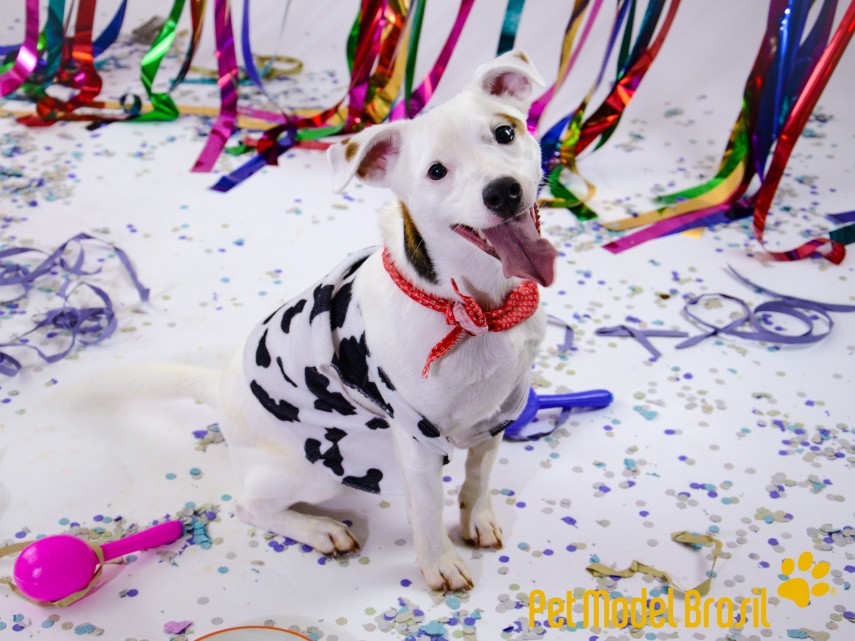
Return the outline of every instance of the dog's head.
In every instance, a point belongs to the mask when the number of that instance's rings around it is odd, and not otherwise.
[[[328,151],[336,192],[344,189],[354,176],[369,184],[388,187],[401,199],[401,227],[405,251],[419,275],[429,281],[460,274],[461,265],[474,269],[499,271],[506,278],[530,278],[546,286],[552,282],[556,250],[540,235],[536,221],[535,202],[542,175],[539,144],[526,127],[527,112],[533,100],[534,85],[544,85],[540,76],[523,51],[511,51],[478,68],[468,88],[449,101],[411,121],[401,121],[373,126],[334,145]]]

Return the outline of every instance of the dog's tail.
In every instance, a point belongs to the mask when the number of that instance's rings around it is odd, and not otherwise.
[[[119,410],[124,404],[149,403],[155,400],[194,400],[216,409],[222,371],[193,366],[157,363],[143,363],[110,370],[58,389],[53,401],[61,406],[109,409]]]
[[[210,407],[216,407],[222,373],[218,370],[194,366],[170,364],[146,364],[137,368],[131,379],[135,384],[133,395],[145,398],[154,397],[175,400],[187,398],[198,401]]]

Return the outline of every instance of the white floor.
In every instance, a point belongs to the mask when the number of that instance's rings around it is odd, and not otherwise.
[[[211,544],[177,544],[106,569],[99,589],[69,609],[45,611],[0,587],[0,638],[70,639],[94,633],[110,640],[180,638],[174,622],[190,622],[187,639],[249,623],[298,628],[309,638],[330,641],[424,639],[782,639],[847,640],[853,636],[855,405],[855,314],[836,314],[829,337],[809,347],[778,347],[723,337],[678,352],[675,339],[653,339],[663,356],[655,363],[635,340],[595,336],[596,328],[624,324],[699,332],[680,312],[686,296],[719,291],[756,304],[770,299],[729,277],[726,265],[776,291],[828,302],[855,304],[853,257],[837,267],[818,260],[789,264],[766,262],[745,221],[693,236],[673,236],[615,256],[600,248],[613,236],[592,222],[579,223],[564,209],[543,212],[545,234],[561,249],[557,284],[542,293],[545,306],[576,329],[576,351],[559,353],[560,330],[552,329],[536,366],[536,384],[542,394],[608,387],[616,400],[607,410],[576,415],[551,438],[529,444],[505,443],[494,479],[497,509],[507,537],[505,550],[477,552],[462,548],[453,507],[462,472],[460,455],[447,468],[447,521],[478,583],[471,593],[446,596],[429,592],[416,567],[402,498],[354,494],[330,508],[351,521],[364,550],[352,559],[330,560],[245,525],[234,517],[235,489],[225,446],[207,431],[217,416],[194,404],[131,403],[133,388],[108,408],[86,400],[102,377],[147,360],[221,366],[255,323],[337,263],[346,253],[377,242],[376,213],[389,194],[358,186],[334,196],[323,153],[298,148],[227,195],[208,190],[218,176],[244,160],[224,155],[214,175],[189,173],[210,123],[189,116],[167,124],[114,124],[90,133],[79,122],[28,130],[9,118],[0,120],[0,167],[22,174],[0,173],[2,244],[50,250],[80,231],[124,248],[153,295],[142,305],[115,257],[92,247],[90,257],[103,259],[101,274],[91,277],[115,300],[119,329],[112,338],[50,366],[17,349],[25,371],[0,385],[0,543],[74,530],[91,536],[181,513],[205,525]],[[698,184],[713,173],[740,105],[741,91],[765,26],[765,3],[688,1],[682,7],[670,38],[611,142],[579,165],[599,189],[594,205],[607,219],[649,209],[655,194]],[[593,557],[621,568],[636,559],[671,573],[682,587],[699,584],[710,564],[709,551],[690,550],[669,541],[680,530],[714,535],[725,545],[709,595],[736,599],[766,588],[769,628],[687,627],[567,630],[528,628],[528,593],[537,589],[554,598],[600,586],[584,569]],[[811,230],[830,227],[823,214],[852,209],[855,124],[851,103],[855,53],[849,50],[819,104],[824,118],[808,124],[816,136],[800,139],[779,192],[771,243],[786,249]],[[357,3],[295,1],[279,51],[306,60],[303,75],[271,88],[287,106],[332,105],[346,82],[342,44]],[[493,53],[505,3],[478,2],[438,98],[455,93],[475,65]],[[518,40],[548,78],[553,74],[569,4],[555,1],[527,5]],[[803,609],[776,594],[782,562],[805,552],[831,565],[827,576],[807,579],[832,588]],[[137,89],[140,49],[118,43],[104,72],[106,97]],[[34,317],[55,305],[49,278],[19,306],[24,313],[0,315],[0,343],[29,327]],[[587,90],[599,50],[593,43],[557,107],[546,115],[550,123],[571,109]],[[424,66],[441,42],[457,3],[431,2],[426,25]],[[270,2],[256,6],[259,43],[277,40],[280,12]],[[218,104],[211,86],[187,85],[177,91],[178,103]],[[20,39],[22,7],[4,6],[0,41]],[[629,599],[659,584],[637,577],[606,583]],[[169,7],[161,2],[132,7],[128,29]],[[198,64],[213,66],[209,32]],[[266,106],[258,95],[247,90],[247,104]],[[2,559],[0,575],[11,574],[11,560]],[[99,16],[109,16],[112,3],[99,3]]]

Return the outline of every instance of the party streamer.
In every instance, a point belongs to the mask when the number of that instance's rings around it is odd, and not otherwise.
[[[691,322],[704,329],[703,333],[690,337],[686,332],[667,330],[648,330],[625,325],[596,329],[596,335],[605,336],[633,337],[651,354],[650,362],[656,361],[662,354],[649,342],[650,337],[686,338],[675,346],[677,350],[693,346],[711,337],[725,335],[740,339],[790,345],[800,345],[816,343],[826,338],[835,326],[830,312],[855,312],[855,305],[849,305],[820,302],[779,293],[757,285],[740,274],[730,265],[727,270],[736,280],[747,286],[776,299],[758,304],[753,309],[739,297],[722,293],[709,293],[694,297],[687,301],[682,312]],[[697,311],[704,302],[715,299],[728,301],[737,307],[738,312],[729,316],[733,319],[721,327],[706,320]],[[801,323],[803,329],[801,333],[788,332],[771,322],[771,314],[787,316]],[[817,329],[817,320],[824,328]]]
[[[667,12],[664,12],[665,0],[652,0],[648,3],[636,39],[632,40],[636,0],[619,1],[603,60],[597,78],[577,109],[561,120],[545,133],[541,141],[544,168],[554,200],[544,202],[549,205],[569,208],[579,219],[586,220],[597,216],[586,204],[595,194],[595,186],[583,178],[578,170],[576,159],[590,144],[599,139],[598,147],[603,145],[613,133],[626,107],[634,96],[642,80],[657,56],[669,32],[679,6],[679,0],[671,0]],[[614,84],[609,94],[591,116],[585,119],[588,104],[603,80],[607,63],[610,59],[622,27],[621,47],[617,59],[617,72]],[[578,198],[559,180],[565,168],[584,181],[588,194],[583,198]]]
[[[522,11],[525,4],[525,0],[508,0],[497,50],[497,56],[513,49],[520,20]]]
[[[250,35],[250,0],[244,0],[243,7],[243,13],[241,31],[241,51],[243,56],[245,72],[247,76],[252,82],[273,105],[277,104],[275,99],[268,93],[262,81],[261,76],[266,74],[269,68],[265,68],[260,75],[256,66],[252,49]],[[291,4],[291,0],[286,0],[280,27],[280,41],[284,30]],[[277,58],[275,52],[269,59],[271,63]]]
[[[299,140],[314,140],[331,135],[358,131],[364,127],[408,114],[412,117],[427,102],[446,65],[472,4],[472,0],[463,0],[450,35],[433,68],[419,88],[412,92],[409,102],[399,103],[396,113],[393,103],[405,81],[407,69],[413,69],[406,59],[415,52],[410,43],[418,40],[421,27],[421,14],[426,0],[421,0],[412,7],[403,2],[379,2],[375,0],[363,0],[347,46],[351,78],[346,95],[332,107],[313,115],[290,119],[268,130],[258,142],[258,153],[241,167],[218,181],[212,188],[218,191],[229,191],[267,164],[275,164],[277,157],[292,147]]]
[[[72,112],[80,107],[91,104],[101,91],[102,81],[94,66],[93,43],[92,33],[96,0],[80,0],[76,16],[75,32],[71,40],[70,53],[63,49],[63,58],[60,62],[59,70],[61,75],[65,69],[67,84],[75,89],[79,89],[78,93],[67,100],[62,100],[46,94],[42,95],[36,105],[36,115],[18,120],[30,126],[44,126],[53,124],[57,119],[76,119]]]
[[[824,0],[811,30],[805,35],[810,3],[797,0],[773,0],[770,5],[766,32],[744,90],[742,109],[732,131],[716,176],[704,184],[658,199],[667,206],[639,215],[602,224],[611,230],[625,230],[653,223],[650,227],[607,244],[604,248],[617,253],[667,234],[753,216],[754,235],[771,257],[777,260],[796,260],[818,254],[837,264],[845,257],[844,245],[855,241],[855,229],[847,227],[832,231],[828,237],[816,238],[787,252],[771,251],[765,246],[764,233],[770,205],[782,177],[788,159],[824,87],[855,30],[855,2],[850,3],[835,33],[830,35],[838,0]],[[762,182],[756,194],[745,195],[755,175]]]
[[[12,67],[0,75],[0,96],[8,95],[17,89],[35,69],[38,61],[39,15],[39,0],[27,0],[26,9],[25,38],[19,49]]]
[[[743,105],[715,177],[703,185],[661,198],[662,208],[603,225],[615,231],[657,223],[606,246],[616,253],[662,235],[753,216],[755,236],[763,246],[769,207],[797,137],[855,29],[855,0],[850,3],[836,31],[832,31],[838,0],[770,0],[766,33],[745,87]],[[238,69],[229,0],[215,0],[213,8],[220,103],[211,132],[192,170],[210,171],[231,136],[239,126],[265,127],[264,135],[231,149],[232,154],[255,149],[255,156],[212,187],[220,192],[230,190],[295,145],[308,144],[331,135],[354,132],[377,123],[417,115],[430,100],[446,69],[475,1],[462,0],[437,60],[417,87],[414,76],[427,0],[362,0],[347,43],[349,82],[345,95],[331,107],[305,115],[262,110],[238,105]],[[105,30],[93,40],[92,26],[97,0],[71,3],[75,33],[66,37],[65,0],[48,0],[45,29],[39,38],[39,2],[24,0],[26,14],[25,35],[21,44],[2,48],[3,55],[15,55],[0,70],[0,96],[21,92],[36,101],[36,113],[19,118],[29,126],[47,126],[59,120],[90,120],[93,128],[114,121],[172,120],[182,112],[169,95],[193,67],[208,0],[189,0],[192,35],[178,73],[165,93],[153,90],[162,59],[172,47],[187,0],[173,0],[169,16],[142,61],[140,75],[147,99],[125,95],[119,103],[98,101],[102,82],[93,60],[115,41],[123,24],[127,0],[123,0]],[[642,14],[636,0],[618,0],[597,79],[579,106],[548,129],[541,138],[544,167],[552,193],[551,205],[567,207],[583,220],[597,215],[588,205],[596,187],[580,175],[577,157],[590,146],[597,150],[609,139],[668,35],[679,7],[679,0],[649,0]],[[533,132],[571,72],[601,10],[604,0],[574,0],[563,38],[555,82],[533,103],[528,124]],[[845,256],[844,245],[855,242],[855,225],[849,224],[787,252],[769,252],[777,260],[793,260],[819,253],[837,263]],[[261,80],[278,56],[268,56],[264,71],[258,71],[249,33],[249,0],[244,0],[241,42],[246,77],[272,101]],[[513,47],[526,1],[507,0],[497,52]],[[607,63],[614,58],[617,66],[612,87],[603,102],[589,115],[590,99],[605,79]],[[561,181],[566,170],[584,182],[587,193],[580,198]],[[54,82],[78,90],[69,100],[58,100],[45,91]],[[758,192],[745,195],[754,176],[762,179]],[[281,32],[288,15],[290,0],[284,6]],[[92,109],[115,110],[121,113],[94,113]],[[816,14],[809,30],[809,13]]]
[[[184,9],[184,0],[175,0],[166,21],[147,52],[142,58],[140,72],[140,77],[152,108],[150,112],[140,113],[139,107],[132,109],[131,114],[139,121],[159,121],[176,119],[179,114],[179,110],[168,92],[164,93],[155,93],[153,89],[154,81],[163,58],[171,47],[176,34],[177,24]],[[194,21],[194,37],[191,42],[196,43],[197,26]],[[190,60],[192,54],[185,59]]]
[[[52,82],[60,67],[67,28],[64,23],[65,9],[65,0],[48,0],[46,27],[40,37],[38,32],[39,12],[39,3],[25,0],[26,37],[23,43],[0,48],[0,55],[18,53],[15,60],[0,68],[0,96],[10,96],[20,87],[25,95],[37,101],[44,96],[44,90]],[[128,0],[123,0],[108,25],[93,43],[93,55],[97,57],[116,41],[124,20]]]
[[[632,561],[628,568],[621,570],[614,569],[601,563],[591,563],[585,569],[594,577],[609,577],[628,578],[638,573],[650,576],[665,582],[678,592],[685,593],[689,591],[696,591],[702,596],[706,595],[711,588],[717,562],[721,553],[723,546],[721,541],[711,536],[695,534],[682,530],[671,535],[673,541],[696,548],[708,546],[713,546],[711,569],[706,573],[707,578],[701,583],[693,588],[687,589],[679,587],[669,573],[657,569],[640,561]]]
[[[429,101],[444,74],[475,0],[462,0],[444,45],[431,69],[416,88],[414,76],[426,0],[362,0],[347,46],[351,79],[345,96],[330,108],[307,115],[270,112],[249,108],[239,109],[237,92],[238,72],[229,0],[214,0],[214,16],[218,83],[221,91],[220,108],[205,145],[192,170],[209,171],[237,126],[239,113],[274,124],[259,139],[237,147],[236,152],[256,148],[256,155],[232,174],[221,179],[213,189],[226,192],[295,145],[336,134],[353,132],[379,122],[417,115]],[[155,79],[163,59],[174,42],[177,25],[185,9],[186,0],[174,0],[168,17],[141,63],[140,76],[147,99],[124,95],[119,103],[96,100],[102,84],[93,60],[117,38],[124,16],[127,0],[123,1],[107,28],[93,42],[91,25],[97,0],[81,0],[77,7],[74,36],[66,38],[62,21],[65,11],[65,0],[49,0],[44,51],[31,47],[43,79],[40,86],[28,88],[37,101],[36,114],[20,118],[25,125],[44,126],[60,120],[90,120],[92,129],[111,122],[172,120],[182,112],[169,95],[191,70],[207,5],[206,0],[190,0],[192,36],[178,73],[166,92],[154,91]],[[568,76],[603,2],[594,0],[578,48],[571,47],[589,7],[589,0],[576,0],[563,42],[558,80],[535,105],[532,128]],[[498,47],[500,54],[514,45],[525,0],[508,0]],[[249,33],[249,0],[244,0],[241,45],[247,77],[269,98],[255,64]],[[27,43],[37,43],[38,2],[27,0]],[[61,102],[44,91],[54,81],[78,88],[78,95]],[[17,81],[37,68],[19,67],[5,69],[2,79]],[[636,0],[620,0],[618,25],[634,13]],[[623,38],[621,64],[632,62],[629,24]],[[21,45],[18,58],[27,63],[27,47]],[[5,95],[15,90],[9,81],[2,85]],[[643,23],[639,43],[650,37]],[[650,13],[664,0],[652,0]],[[120,108],[122,113],[92,112]],[[287,4],[282,18],[283,26],[289,10]],[[614,33],[607,55],[616,41]],[[77,111],[82,106],[89,108],[85,113]]]
[[[349,95],[352,99],[355,88],[367,82],[371,67],[376,59],[379,43],[375,41],[374,33],[379,37],[379,29],[381,13],[385,3],[375,0],[363,0],[360,10],[348,41],[348,58],[351,71],[351,80],[347,95],[331,107],[314,115],[296,120],[290,119],[267,130],[258,143],[258,153],[246,163],[228,175],[219,179],[211,189],[224,192],[229,191],[254,174],[268,164],[275,164],[276,158],[294,145],[297,139],[297,127],[312,128],[317,138],[341,131],[344,127],[345,110],[343,106]],[[328,124],[334,119],[338,120],[337,124]],[[374,57],[369,55],[373,49],[375,53]]]
[[[0,370],[0,375],[15,376],[22,368],[22,364],[4,350],[8,348],[24,348],[34,351],[45,362],[52,363],[65,358],[78,344],[89,345],[101,342],[114,333],[117,323],[111,299],[104,290],[82,279],[100,273],[100,268],[92,272],[85,269],[85,244],[94,244],[106,247],[116,255],[132,282],[141,301],[147,301],[150,292],[139,280],[128,256],[122,249],[88,234],[81,233],[64,242],[50,254],[28,247],[12,247],[0,251],[0,288],[8,288],[17,293],[2,301],[7,305],[26,297],[40,278],[58,273],[63,273],[64,281],[55,294],[63,301],[61,307],[47,311],[33,328],[13,340],[0,343]],[[49,340],[61,335],[69,337],[65,346],[54,353],[46,353],[31,342],[30,336],[38,333]],[[72,295],[78,290],[87,290],[99,299],[103,305],[78,308],[71,303]],[[19,257],[34,254],[45,255],[44,259],[32,269],[24,262],[17,262]],[[73,260],[66,259],[66,254],[73,248],[77,248]]]
[[[390,119],[394,120],[406,117],[413,118],[420,112],[429,101],[448,66],[448,63],[474,4],[474,0],[461,0],[458,12],[448,36],[431,70],[426,76],[416,90],[412,91],[408,97],[405,93],[405,99],[393,107]],[[421,18],[417,15],[414,21],[414,35],[410,43],[418,43],[418,34],[421,28],[420,22]],[[414,73],[415,58],[416,50],[412,47],[412,64],[407,70],[409,75]],[[426,4],[426,0],[420,0],[419,5],[421,11]],[[412,78],[408,75],[408,81],[412,82]]]
[[[573,67],[580,52],[583,48],[592,27],[596,19],[602,4],[602,0],[595,0],[590,15],[587,20],[578,44],[575,48],[573,46],[578,29],[587,12],[589,4],[589,0],[576,0],[569,19],[562,42],[562,50],[556,82],[545,91],[543,95],[534,102],[529,110],[528,127],[532,134],[536,132],[540,119],[554,97],[560,90]]]
[[[192,169],[195,172],[205,172],[210,171],[236,126],[238,97],[237,88],[237,80],[238,72],[229,0],[215,0],[214,23],[217,52],[217,63],[219,74],[218,84],[220,88],[221,98],[220,112],[209,134],[204,147]]]

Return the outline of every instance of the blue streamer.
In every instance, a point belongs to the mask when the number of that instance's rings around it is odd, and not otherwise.
[[[518,27],[525,0],[508,0],[496,54],[500,55],[514,48]]]
[[[210,189],[214,191],[223,192],[227,192],[234,188],[269,164],[265,154],[257,153],[242,165],[230,173],[220,178]],[[297,141],[295,129],[291,128],[286,130],[282,136],[277,140],[277,148],[274,153],[275,157],[280,156],[292,148]]]
[[[119,35],[124,21],[127,4],[127,0],[122,1],[116,13],[100,36],[93,42],[93,56],[98,57],[108,48],[113,44]]]
[[[850,223],[855,222],[855,211],[850,211],[834,214],[829,214],[828,218],[838,223]]]

